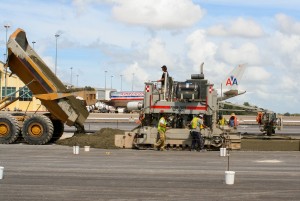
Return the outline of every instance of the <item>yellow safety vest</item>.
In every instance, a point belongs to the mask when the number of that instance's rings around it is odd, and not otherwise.
[[[164,131],[166,131],[166,121],[164,117],[161,117],[158,123],[158,131],[166,132]],[[161,121],[163,121],[163,123],[165,126],[165,127],[160,126]]]
[[[223,118],[219,120],[219,125],[224,126],[225,124],[225,118],[223,116]]]
[[[196,129],[198,125],[199,118],[197,117],[195,117],[192,119],[191,126],[192,129]]]

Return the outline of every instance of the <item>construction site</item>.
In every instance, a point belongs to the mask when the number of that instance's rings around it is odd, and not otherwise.
[[[213,84],[204,77],[205,68],[203,63],[199,65],[199,71],[183,82],[175,80],[166,74],[164,88],[158,88],[156,82],[145,82],[144,99],[138,102],[131,102],[127,107],[138,113],[120,114],[90,114],[87,110],[87,101],[68,89],[33,49],[29,44],[24,30],[18,28],[10,37],[7,44],[8,56],[5,66],[20,82],[14,92],[8,93],[5,89],[5,97],[1,100],[0,129],[0,166],[4,167],[3,178],[0,182],[0,198],[4,200],[150,200],[190,200],[195,199],[224,200],[283,200],[299,200],[300,170],[299,154],[300,146],[299,119],[286,121],[282,116],[277,116],[275,112],[255,107],[241,106],[241,109],[258,114],[251,117],[252,125],[248,127],[247,120],[232,113],[227,119],[233,119],[233,124],[219,124],[225,104],[230,104],[226,100],[245,93],[233,88],[219,95]],[[205,153],[191,152],[192,139],[189,124],[195,115],[203,115],[205,127],[200,131],[204,141]],[[158,125],[160,117],[166,115],[167,126],[164,152],[154,151],[158,138]],[[224,180],[224,171],[236,171],[235,186],[228,185]],[[18,111],[16,101],[25,100],[33,103],[25,111]],[[284,130],[284,122],[294,124]],[[225,156],[219,156],[222,149],[226,150]],[[92,149],[86,151],[82,149],[87,146]],[[237,70],[241,69],[244,65],[238,65]],[[251,133],[254,124],[256,132]],[[75,154],[74,147],[80,148]],[[17,108],[13,112],[11,107]],[[253,192],[254,187],[259,190]]]
[[[156,142],[158,132],[156,126],[160,117],[166,114],[168,128],[165,145],[169,148],[188,148],[191,143],[190,130],[188,126],[194,116],[200,114],[204,115],[204,123],[206,127],[201,131],[205,146],[212,150],[217,150],[222,147],[234,150],[241,150],[241,135],[237,132],[238,120],[233,114],[231,118],[235,119],[233,124],[222,125],[218,123],[222,113],[224,105],[229,103],[223,101],[242,94],[234,85],[244,70],[244,65],[239,65],[230,73],[231,77],[227,82],[233,87],[219,95],[213,84],[206,80],[204,74],[204,64],[201,63],[198,74],[192,74],[190,79],[183,81],[175,81],[166,74],[164,87],[159,89],[156,82],[145,82],[144,99],[138,102],[128,102],[128,110],[140,111],[136,129],[124,134],[116,135],[115,140],[115,146],[122,148],[152,148]],[[38,145],[56,142],[62,135],[64,131],[64,125],[76,127],[75,134],[85,133],[84,124],[89,115],[86,107],[88,102],[83,98],[79,98],[61,82],[28,43],[25,31],[18,29],[10,37],[7,44],[8,52],[7,62],[4,67],[9,68],[11,75],[16,75],[25,84],[19,90],[6,95],[1,102],[1,109],[5,110],[13,103],[25,97],[34,97],[40,101],[39,106],[36,111],[42,106],[48,113],[40,114],[34,113],[28,115],[27,110],[23,112],[1,114],[1,134],[0,143],[5,144],[11,144],[21,138],[29,144]],[[260,126],[260,130],[268,136],[275,134],[275,130],[282,129],[282,119],[276,117],[276,113],[259,108],[242,106],[241,109],[258,112],[257,122]]]

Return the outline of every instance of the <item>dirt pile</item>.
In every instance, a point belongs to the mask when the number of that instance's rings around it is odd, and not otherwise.
[[[81,147],[85,146],[89,146],[92,148],[112,149],[116,149],[119,148],[114,145],[115,134],[123,134],[126,132],[125,131],[117,129],[107,128],[103,128],[99,131],[98,131],[93,134],[77,134],[69,138],[63,139],[57,141],[56,144],[62,145],[69,146],[79,145]]]

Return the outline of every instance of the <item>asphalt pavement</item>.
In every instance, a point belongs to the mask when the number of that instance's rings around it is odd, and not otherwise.
[[[4,166],[4,177],[0,182],[0,201],[39,201],[43,200],[56,201],[131,200],[239,200],[300,200],[300,152],[281,152],[277,151],[271,152],[255,152],[231,151],[229,157],[220,157],[218,151],[209,152],[167,151],[163,152],[151,150],[131,150],[121,149],[115,150],[91,149],[87,153],[81,147],[79,155],[74,155],[72,147],[53,145],[45,145],[37,146],[22,144],[4,145],[0,144],[0,166]],[[228,185],[224,183],[225,172],[228,168],[228,158],[229,160],[229,169],[235,172],[235,181],[233,185]]]

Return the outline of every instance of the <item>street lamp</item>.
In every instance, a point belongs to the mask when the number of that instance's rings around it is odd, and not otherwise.
[[[106,75],[107,71],[105,71],[105,92],[106,90]]]
[[[0,95],[1,99],[1,101],[3,97],[2,96],[2,86],[0,82],[0,91],[1,97]],[[3,54],[4,58],[3,63],[7,62],[5,61],[6,59],[6,53]]]
[[[122,90],[122,76],[124,75],[120,75],[121,81],[121,92]]]
[[[55,76],[57,72],[57,40],[60,35],[59,34],[55,34],[56,40],[56,50],[55,63]]]
[[[105,71],[105,87],[104,96],[104,100],[106,100],[106,75],[107,71]]]
[[[73,67],[70,67],[71,71],[70,81],[71,87],[72,89],[72,71]]]
[[[32,48],[34,51],[34,44],[37,42],[33,41],[32,40],[33,48]]]
[[[133,92],[134,79],[134,73],[132,73],[132,90]]]
[[[111,75],[111,90],[112,88],[112,81],[113,75]]]
[[[78,83],[78,79],[79,75],[77,73],[76,77],[77,75],[77,87],[79,87]]]
[[[5,25],[4,26],[6,30],[6,56],[5,63],[7,61],[8,53],[7,40],[7,36],[8,28],[10,28],[10,25],[7,24]],[[7,95],[7,66],[5,69],[5,98]]]

